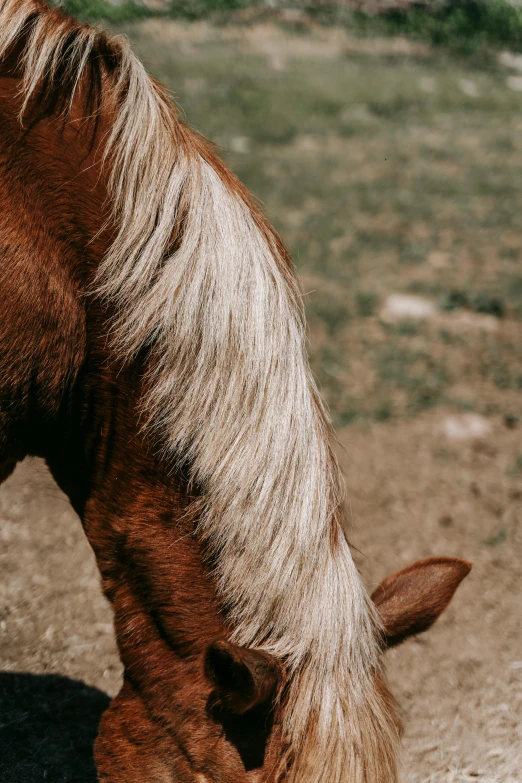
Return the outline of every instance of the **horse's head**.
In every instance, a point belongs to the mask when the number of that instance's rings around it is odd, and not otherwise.
[[[205,769],[216,767],[216,777],[206,774],[194,780],[211,783],[225,779],[231,783],[245,783],[249,781],[272,782],[277,760],[282,756],[281,738],[278,730],[276,697],[280,690],[283,674],[280,663],[265,652],[244,648],[222,639],[210,644],[205,654],[204,668],[208,689],[207,711],[209,720],[218,728],[219,741],[209,744]],[[446,608],[458,586],[471,569],[470,563],[454,558],[433,558],[416,562],[384,579],[372,595],[383,626],[385,648],[396,646],[412,636],[428,629]]]

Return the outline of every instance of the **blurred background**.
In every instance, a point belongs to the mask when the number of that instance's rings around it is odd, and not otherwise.
[[[220,145],[225,160],[260,200],[291,251],[301,277],[308,315],[310,360],[339,436],[339,453],[346,476],[350,537],[369,590],[390,572],[418,558],[451,554],[473,561],[475,568],[434,630],[389,654],[389,672],[406,724],[403,780],[413,783],[514,783],[522,780],[522,623],[520,579],[522,552],[522,4],[513,0],[347,0],[306,2],[238,0],[64,0],[67,11],[128,35],[149,71],[169,86],[188,123]],[[109,611],[101,595],[93,559],[76,517],[39,462],[21,465],[0,491],[0,667],[6,672],[24,672],[15,678],[0,674],[0,743],[11,750],[0,758],[0,779],[9,783],[69,781],[95,782],[90,750],[99,713],[119,687],[120,675]]]

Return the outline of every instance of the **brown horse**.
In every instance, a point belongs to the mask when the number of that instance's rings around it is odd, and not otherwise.
[[[331,431],[307,364],[299,290],[288,254],[248,193],[216,157],[210,145],[181,122],[163,89],[149,77],[124,41],[75,22],[40,0],[0,0],[0,481],[28,454],[43,456],[78,513],[98,561],[104,591],[113,605],[117,640],[125,672],[123,687],[102,719],[95,751],[100,780],[106,783],[298,781],[302,783],[392,783],[397,780],[399,722],[381,670],[382,649],[428,627],[444,609],[470,565],[456,559],[425,560],[385,580],[371,602],[364,591],[343,531],[339,471],[331,449]]]

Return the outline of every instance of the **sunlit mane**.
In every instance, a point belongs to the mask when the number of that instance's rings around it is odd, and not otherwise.
[[[286,661],[290,682],[283,706],[283,724],[289,745],[287,780],[303,783],[393,783],[396,779],[397,735],[390,706],[378,688],[379,658],[377,622],[357,572],[342,528],[340,473],[331,449],[331,432],[306,359],[301,301],[287,253],[245,190],[215,157],[209,146],[180,122],[165,92],[147,74],[125,41],[76,23],[38,0],[0,0],[0,57],[22,42],[20,66],[26,105],[45,84],[45,96],[66,89],[69,105],[86,79],[98,85],[98,110],[116,107],[111,133],[105,144],[104,157],[118,233],[98,272],[98,292],[113,301],[117,312],[115,348],[131,357],[144,346],[151,347],[151,391],[144,403],[153,431],[172,460],[190,465],[191,475],[203,492],[200,530],[217,556],[219,587],[237,643],[263,648]]]

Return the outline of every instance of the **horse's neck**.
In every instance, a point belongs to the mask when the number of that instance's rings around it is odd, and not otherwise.
[[[185,666],[188,660],[197,659],[211,641],[226,634],[203,546],[196,532],[197,496],[189,494],[185,480],[168,466],[158,454],[159,448],[140,418],[141,379],[144,373],[140,360],[123,367],[113,362],[107,353],[105,336],[90,342],[86,365],[73,397],[66,434],[60,449],[50,449],[47,459],[58,482],[69,495],[82,520],[87,536],[96,555],[104,589],[114,607],[117,636],[124,664],[129,669],[156,658],[161,676],[174,676],[178,666]],[[87,334],[97,326],[88,320]],[[144,644],[149,650],[145,657],[143,650]]]
[[[109,238],[103,234],[105,191],[90,146],[87,150],[73,124],[61,129],[59,121],[45,119],[24,136],[17,118],[19,85],[15,79],[0,79],[0,263],[10,274],[0,275],[0,296],[6,317],[0,321],[0,344],[7,348],[0,357],[0,395],[10,406],[0,406],[0,461],[35,453],[46,458],[53,473],[79,513],[99,563],[105,590],[114,604],[119,643],[126,666],[136,667],[135,645],[153,645],[148,654],[164,661],[159,669],[170,666],[172,677],[178,664],[200,654],[207,642],[226,633],[200,544],[194,532],[194,515],[186,513],[191,500],[182,485],[155,454],[157,446],[140,431],[139,408],[141,370],[137,364],[124,368],[115,365],[107,347],[107,312],[85,294]]]

